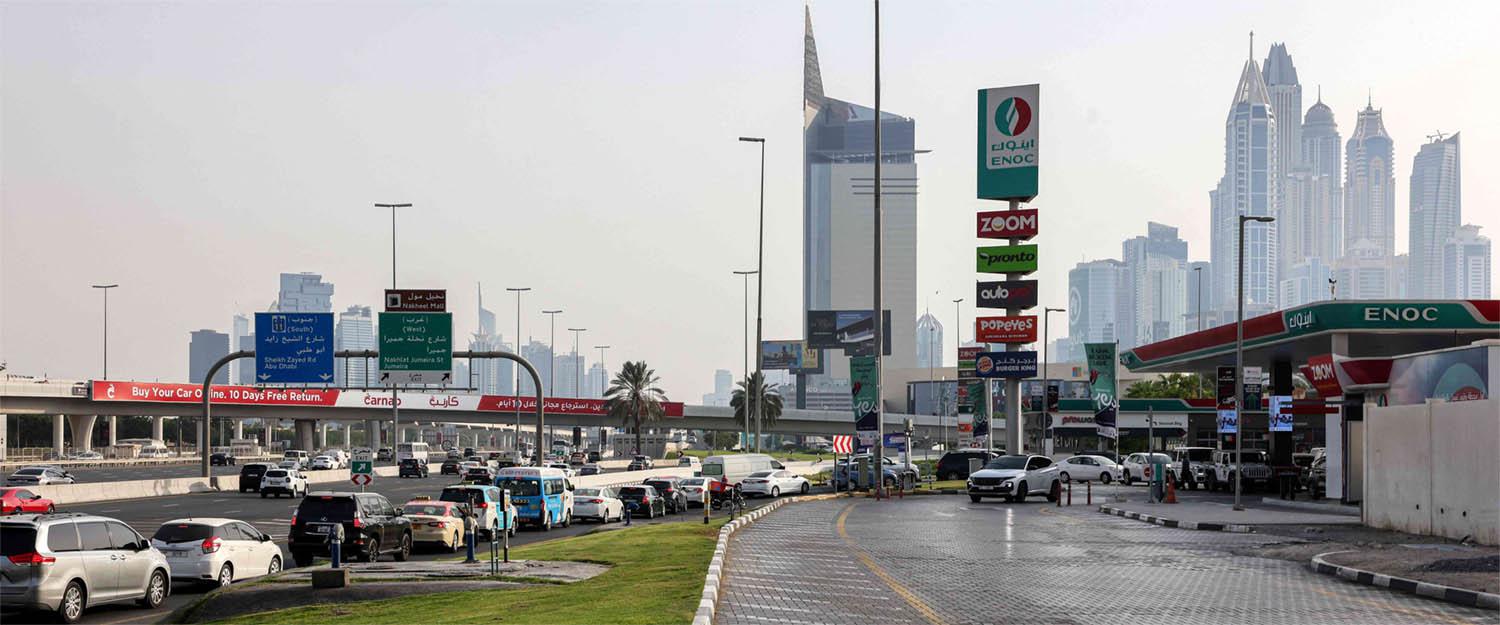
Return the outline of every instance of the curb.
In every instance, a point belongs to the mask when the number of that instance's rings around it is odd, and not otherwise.
[[[1379,574],[1351,567],[1332,564],[1324,560],[1328,556],[1353,551],[1337,551],[1320,554],[1312,558],[1310,566],[1315,572],[1336,576],[1355,583],[1377,586],[1471,607],[1492,610],[1500,610],[1500,595],[1423,582],[1416,580]]]
[[[699,605],[691,625],[713,625],[729,539],[738,529],[787,504],[803,501],[815,501],[835,498],[835,495],[814,495],[781,499],[747,513],[735,520],[723,526],[720,530],[716,547],[706,575]]]
[[[1270,497],[1263,497],[1262,503],[1270,506],[1294,509],[1331,515],[1344,516],[1354,518],[1360,518],[1360,508],[1348,509],[1348,507],[1317,503],[1309,501],[1296,501],[1286,500]]]
[[[1172,528],[1207,531],[1216,531],[1236,533],[1253,533],[1253,527],[1246,525],[1182,521],[1128,511],[1111,506],[1105,505],[1099,507],[1099,512],[1137,520],[1162,526]]]

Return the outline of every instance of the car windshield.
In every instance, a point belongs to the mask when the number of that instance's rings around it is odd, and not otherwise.
[[[404,459],[400,462],[402,466],[415,466],[419,464],[416,459]]]
[[[1027,456],[1011,455],[1005,455],[991,461],[984,466],[985,470],[1002,469],[1024,469],[1027,460]]]
[[[1242,457],[1241,463],[1266,463],[1267,459],[1264,452],[1256,451],[1241,451]],[[1232,453],[1229,457],[1231,462],[1233,461],[1233,456]]]
[[[601,489],[589,488],[581,488],[575,490],[575,497],[597,497],[602,495]]]
[[[187,523],[169,523],[161,526],[153,536],[153,540],[170,543],[200,542],[210,537],[213,532],[213,528],[207,525]]]
[[[1171,464],[1171,459],[1166,454],[1156,453],[1144,459],[1149,463],[1154,463]]]
[[[503,490],[508,489],[513,497],[532,497],[540,495],[539,481],[510,478],[507,479],[501,479],[496,485]]]
[[[1197,462],[1206,462],[1211,460],[1213,450],[1204,448],[1205,449],[1194,449],[1186,450],[1187,456],[1190,461]]]
[[[250,475],[261,474],[265,472],[267,468],[267,465],[257,464],[251,464],[245,465],[241,468],[241,475]]]
[[[405,515],[451,516],[449,512],[452,506],[426,503],[409,503],[402,508]]]
[[[619,495],[621,499],[640,499],[646,496],[647,489],[643,487],[627,487],[629,486],[620,488]]]
[[[263,476],[270,478],[281,478],[289,476],[286,470],[279,469],[275,470],[267,471]]]
[[[12,524],[0,525],[0,556],[10,556],[33,552],[36,550],[35,543],[36,529],[30,525]]]
[[[350,519],[354,518],[356,509],[354,498],[349,496],[342,496],[325,495],[308,497],[303,500],[298,508],[296,516],[300,519],[317,521]]]

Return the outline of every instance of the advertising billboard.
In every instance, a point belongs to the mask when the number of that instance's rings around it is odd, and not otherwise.
[[[768,340],[761,343],[761,369],[766,370],[788,370],[799,367],[802,359],[803,347],[802,341],[777,340]]]
[[[976,271],[982,273],[1025,274],[1035,272],[1038,266],[1038,245],[1015,245],[1013,246],[982,246],[976,249]]]
[[[1038,284],[1036,280],[1019,280],[1015,281],[976,281],[976,307],[994,309],[1029,309],[1037,306],[1038,296]]]
[[[1268,421],[1268,431],[1275,432],[1293,432],[1293,414],[1291,410],[1292,397],[1288,395],[1274,395],[1270,397]]]
[[[1016,239],[1027,240],[1039,234],[1038,210],[1033,209],[1002,211],[986,211],[977,213],[976,234],[977,238],[1000,239]]]
[[[979,354],[976,363],[976,373],[978,378],[1014,378],[1023,379],[1037,376],[1037,353],[1033,351],[1008,351],[1006,352],[983,352]]]
[[[1490,374],[1486,346],[1417,355],[1394,360],[1388,377],[1390,385],[1387,393],[1387,406],[1423,404],[1429,398],[1448,402],[1482,400],[1490,397],[1487,381]]]
[[[1037,317],[1033,315],[1022,315],[1020,316],[990,317],[979,317],[975,319],[976,341],[986,343],[1036,343],[1038,330]]]
[[[879,429],[879,398],[877,397],[875,356],[859,356],[850,359],[850,377],[852,400],[856,429],[862,445],[874,445],[876,434]]]
[[[1028,201],[1038,194],[1039,84],[1031,84],[978,90],[978,142],[977,195],[978,199]]]
[[[873,316],[869,310],[809,310],[807,314],[808,347],[814,349],[842,349],[849,355],[873,355],[873,339],[874,327]],[[888,356],[891,352],[891,332],[885,331],[883,339],[883,353]],[[891,310],[884,310],[882,316],[883,328],[891,328]]]
[[[1095,415],[1096,433],[1101,437],[1113,439],[1118,437],[1117,419],[1118,403],[1116,377],[1116,343],[1088,343],[1084,345],[1089,372],[1090,386],[1095,405]]]

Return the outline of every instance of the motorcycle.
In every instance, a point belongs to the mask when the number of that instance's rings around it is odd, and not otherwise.
[[[710,487],[710,503],[712,510],[720,510],[726,505],[732,505],[736,509],[742,510],[745,506],[745,501],[739,484],[727,487],[722,481],[715,481]]]

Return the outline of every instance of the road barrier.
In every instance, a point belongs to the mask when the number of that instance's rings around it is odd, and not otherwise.
[[[53,500],[59,506],[84,503],[180,495],[208,492],[239,491],[239,477],[237,473],[209,478],[198,477],[51,485],[28,488],[40,496]],[[350,472],[346,469],[305,472],[309,485],[338,483],[348,487]],[[376,467],[376,476],[393,477],[397,474],[397,466]]]

